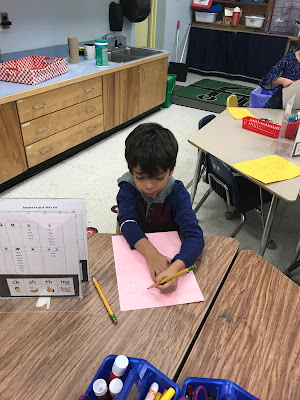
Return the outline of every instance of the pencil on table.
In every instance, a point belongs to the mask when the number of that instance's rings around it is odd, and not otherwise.
[[[92,279],[95,286],[109,314],[111,319],[114,324],[117,324],[117,320],[105,297],[96,279],[92,275]]]
[[[161,285],[179,276],[189,272],[190,271],[194,269],[195,269],[195,265],[193,265],[189,267],[170,276],[163,279],[159,282],[159,285]],[[155,284],[152,284],[151,286],[146,289],[154,288],[155,286]]]

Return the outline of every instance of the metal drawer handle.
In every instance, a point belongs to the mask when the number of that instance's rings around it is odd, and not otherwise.
[[[53,150],[53,149],[51,146],[49,149],[44,151],[40,151],[41,154],[45,154]]]
[[[88,132],[91,132],[97,129],[96,125],[94,128],[88,129],[87,128]]]
[[[92,89],[87,89],[83,91],[86,93],[87,93],[91,92],[95,90],[95,88],[90,88]]]
[[[46,107],[46,104],[44,104],[40,106],[33,106],[33,109],[40,109]]]
[[[94,108],[87,110],[85,111],[88,113],[92,112],[96,110],[95,106]]]
[[[41,133],[46,131],[50,129],[50,126],[46,126],[46,128],[40,130],[36,130],[37,133]]]
[[[146,72],[144,67],[143,69],[144,77],[144,81],[146,77]]]

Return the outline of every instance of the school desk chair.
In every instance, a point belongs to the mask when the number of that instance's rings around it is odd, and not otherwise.
[[[290,265],[283,273],[289,277],[291,278],[291,273],[295,270],[300,267],[300,238],[297,244],[296,249],[294,254]]]
[[[187,185],[187,189],[191,186],[192,186],[191,195],[191,201],[193,205],[193,203],[197,189],[199,183],[201,178],[205,171],[205,153],[199,149],[198,150],[197,161],[196,165],[196,169],[193,180]],[[213,114],[209,114],[201,119],[198,123],[198,131],[202,128],[216,117],[217,116]]]
[[[244,177],[240,176],[234,176],[232,170],[219,159],[209,153],[206,153],[206,172],[209,185],[210,186],[196,207],[194,212],[197,212],[212,192],[216,192],[219,196],[225,200],[228,212],[230,213],[230,206],[234,208],[240,215],[240,222],[231,235],[231,237],[235,237],[245,223],[246,213],[254,208],[259,213],[264,228],[263,204],[270,202],[272,197],[271,194]],[[275,244],[270,242],[269,247],[274,248]]]
[[[231,107],[238,107],[238,103],[237,96],[235,95],[231,95],[229,96],[228,96],[226,104],[226,108]]]

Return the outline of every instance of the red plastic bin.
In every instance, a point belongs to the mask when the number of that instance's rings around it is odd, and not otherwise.
[[[274,138],[278,138],[281,126],[270,122],[255,118],[251,117],[244,117],[242,120],[242,127],[249,130],[268,136]]]
[[[64,58],[47,57],[43,56],[32,55],[26,57],[10,61],[4,63],[0,63],[0,80],[5,81],[34,85],[35,85],[67,72],[67,60]]]
[[[288,122],[284,120],[283,123],[283,125],[286,125],[285,136],[285,138],[292,140],[294,140],[298,131],[299,126],[300,122],[300,120],[293,122]]]

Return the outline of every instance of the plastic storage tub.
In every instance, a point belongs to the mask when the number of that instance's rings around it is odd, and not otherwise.
[[[210,23],[214,23],[216,20],[217,15],[218,13],[200,12],[195,11],[195,20],[198,22]]]
[[[265,18],[264,16],[245,16],[245,26],[247,27],[258,28],[262,28]]]
[[[123,388],[118,396],[118,400],[126,400],[135,384],[137,392],[134,398],[137,400],[144,400],[152,383],[157,382],[159,386],[159,392],[163,392],[171,387],[175,390],[175,394],[172,400],[178,400],[182,397],[185,397],[186,391],[188,386],[194,390],[199,386],[203,386],[215,400],[258,400],[258,399],[238,386],[234,383],[228,380],[201,378],[190,377],[184,381],[182,391],[179,386],[144,359],[134,358],[128,357],[129,365],[125,373],[122,378],[124,384]],[[111,371],[116,355],[109,355],[105,359],[88,388],[85,394],[88,395],[89,400],[97,400],[93,390],[93,384],[95,380],[101,378],[107,380]],[[200,392],[197,400],[203,400]]]

